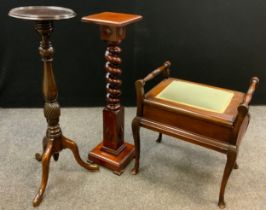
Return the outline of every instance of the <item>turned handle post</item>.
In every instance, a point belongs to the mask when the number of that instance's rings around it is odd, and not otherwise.
[[[249,104],[251,101],[254,93],[259,82],[259,78],[257,77],[252,77],[251,79],[249,88],[245,95],[243,102],[239,105],[238,110],[239,114],[244,115],[246,115],[248,111],[249,105]]]
[[[170,74],[170,68],[169,68],[171,65],[170,61],[166,61],[163,65],[159,67],[147,75],[144,79],[138,80],[135,83],[136,94],[137,100],[137,116],[142,116],[143,114],[143,101],[145,97],[145,94],[144,87],[146,83],[147,82],[153,79],[157,76],[162,73],[164,78],[168,78]]]
[[[157,76],[162,73],[164,73],[163,77],[164,76],[166,78],[168,78],[170,74],[170,70],[169,68],[171,65],[170,61],[166,61],[163,65],[159,67],[147,75],[142,81],[143,81],[143,85],[145,85],[146,82],[151,80],[155,78]]]
[[[257,77],[252,77],[251,79],[249,88],[247,92],[244,97],[243,101],[238,107],[238,114],[236,119],[235,122],[233,130],[232,142],[234,145],[237,144],[239,131],[243,122],[246,117],[249,117],[249,115],[247,116],[249,108],[249,104],[251,101],[254,93],[259,82],[259,78]]]

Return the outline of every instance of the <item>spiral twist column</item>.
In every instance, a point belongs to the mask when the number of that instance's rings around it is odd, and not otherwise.
[[[120,65],[122,61],[118,54],[120,54],[122,50],[119,46],[120,42],[109,42],[108,45],[105,55],[106,63],[105,68],[107,73],[106,74],[106,83],[107,81],[106,90],[107,94],[106,95],[107,108],[113,111],[118,110],[120,107],[120,100],[121,90],[120,90],[122,82],[119,78],[119,77],[122,73],[122,69],[118,66]]]
[[[120,67],[122,60],[120,57],[121,49],[119,46],[126,35],[126,30],[125,26],[141,19],[142,17],[138,15],[126,14],[118,13],[105,12],[87,16],[82,18],[82,21],[95,23],[100,25],[100,36],[107,44],[107,48],[105,53],[106,65],[105,63],[106,79],[106,105],[103,111],[103,141],[91,151],[89,153],[89,160],[102,165],[112,170],[115,174],[120,175],[125,167],[133,159],[135,152],[134,145],[124,142],[124,107],[120,105],[121,88],[122,82],[120,78],[122,71]]]

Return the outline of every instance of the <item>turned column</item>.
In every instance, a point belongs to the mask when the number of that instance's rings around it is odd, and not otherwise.
[[[120,104],[121,88],[122,82],[120,78],[122,71],[120,65],[122,61],[120,44],[126,36],[126,26],[131,23],[136,22],[142,19],[142,16],[138,15],[117,13],[108,12],[104,12],[83,17],[81,21],[94,23],[100,25],[100,38],[107,43],[107,47],[105,57],[106,62],[105,66],[106,76],[106,104],[103,113],[103,141],[91,151],[89,153],[88,159],[112,170],[119,175],[121,174],[126,166],[134,156],[135,152],[134,145],[124,142],[124,107]]]
[[[75,142],[63,136],[59,125],[60,107],[57,98],[58,94],[52,66],[54,51],[50,39],[53,29],[53,21],[55,20],[68,19],[74,17],[75,13],[69,9],[60,7],[38,6],[30,6],[28,7],[20,7],[10,10],[9,15],[16,18],[35,21],[35,29],[39,34],[41,39],[39,49],[39,53],[43,63],[43,92],[45,104],[44,105],[44,115],[47,121],[48,126],[46,131],[46,135],[43,139],[43,153],[41,154],[37,153],[35,156],[37,160],[42,162],[42,175],[40,187],[33,200],[33,206],[38,206],[41,202],[47,185],[49,173],[49,166],[51,157],[53,157],[56,162],[59,157],[59,152],[64,149],[71,149],[75,159],[79,165],[90,171],[98,171],[98,165],[94,164],[86,163],[82,161],[79,154],[78,147]]]
[[[53,30],[53,21],[41,21],[35,23],[35,29],[39,34],[41,38],[39,49],[39,53],[42,59],[44,72],[43,73],[43,87],[42,87],[45,104],[44,105],[44,115],[47,121],[48,125],[46,134],[46,138],[52,139],[54,140],[61,136],[62,134],[59,124],[60,108],[59,104],[57,100],[58,93],[56,84],[53,72],[52,61],[53,63],[53,57],[54,51],[50,39],[51,34]]]

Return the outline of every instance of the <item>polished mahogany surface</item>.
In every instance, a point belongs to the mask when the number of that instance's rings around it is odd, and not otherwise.
[[[153,88],[146,94],[145,100],[144,104],[146,102],[154,105],[159,104],[161,107],[163,103],[164,104],[173,111],[181,112],[184,113],[192,115],[195,117],[213,121],[216,121],[222,124],[228,125],[232,125],[233,123],[236,118],[238,112],[237,109],[238,105],[243,101],[245,94],[241,92],[226,89],[212,86],[203,84],[200,84],[200,85],[219,90],[229,91],[233,93],[233,96],[228,105],[223,113],[214,112],[207,110],[200,109],[182,104],[178,104],[174,102],[161,99],[161,98],[156,97],[160,92],[172,82],[175,81],[182,81],[191,84],[198,84],[199,86],[199,83],[172,78],[169,78],[164,80],[157,85]]]
[[[9,15],[16,18],[28,20],[35,20],[35,31],[39,34],[40,44],[38,48],[41,59],[43,63],[43,79],[42,88],[44,100],[44,113],[47,123],[47,130],[42,142],[43,153],[36,153],[35,158],[42,163],[42,175],[40,187],[33,200],[32,203],[34,207],[38,206],[41,202],[48,182],[50,161],[52,157],[56,162],[59,158],[59,153],[64,149],[69,149],[73,154],[75,159],[79,165],[90,171],[98,171],[98,165],[84,162],[80,157],[77,144],[72,140],[64,136],[59,124],[60,113],[60,106],[58,102],[58,94],[56,82],[53,69],[53,65],[54,49],[52,45],[51,38],[54,27],[53,20],[67,19],[75,16],[75,13],[70,9],[58,7],[51,7],[21,7],[13,9],[9,12]]]
[[[171,63],[168,61],[161,66],[153,71],[144,78],[136,81],[137,109],[137,115],[132,122],[132,129],[135,145],[135,165],[132,171],[133,174],[137,174],[139,170],[140,158],[140,127],[150,129],[159,132],[158,143],[162,142],[162,133],[191,143],[226,154],[227,159],[221,184],[218,204],[220,208],[225,208],[224,194],[225,188],[232,170],[238,168],[237,159],[240,143],[248,126],[250,118],[249,111],[249,105],[259,81],[257,77],[251,78],[250,85],[246,93],[242,93],[237,91],[220,88],[172,78],[169,78],[170,72],[170,67]],[[230,102],[222,113],[206,110],[199,108],[193,107],[188,104],[177,103],[179,101],[171,101],[156,97],[170,84],[179,81],[191,85],[203,86],[212,89],[213,91],[220,90],[232,93],[234,94]],[[163,74],[164,80],[158,84],[145,94],[145,84],[160,74]],[[190,94],[185,89],[175,88],[172,93],[177,95],[178,91],[186,91],[182,94]],[[219,103],[216,97],[212,97],[206,101],[209,103]],[[201,101],[203,96],[201,95],[193,95],[197,100]]]
[[[119,26],[125,26],[131,23],[137,22],[138,21],[142,19],[142,16],[140,15],[131,14],[119,13],[107,12],[103,12],[101,13],[95,14],[86,16],[82,18],[82,21],[87,22],[93,22],[100,25]]]
[[[101,143],[89,152],[89,160],[111,169],[115,174],[120,175],[126,166],[134,156],[135,152],[134,146],[125,142],[124,139],[124,108],[119,101],[122,93],[121,89],[122,83],[121,76],[123,72],[121,66],[122,61],[121,54],[122,50],[120,46],[121,42],[126,38],[126,27],[128,24],[136,22],[142,19],[142,16],[133,14],[116,13],[108,12],[104,12],[96,14],[83,17],[82,20],[87,23],[91,23],[98,24],[100,29],[100,37],[107,45],[105,56],[106,63],[103,70],[106,72],[106,97],[106,104],[103,113],[103,138]]]

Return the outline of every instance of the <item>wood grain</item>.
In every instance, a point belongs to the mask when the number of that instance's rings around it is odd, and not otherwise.
[[[248,106],[251,101],[257,85],[259,81],[258,77],[253,77],[249,88],[246,94],[241,92],[182,80],[184,82],[201,85],[214,89],[217,89],[233,93],[233,97],[223,113],[214,112],[190,106],[176,102],[161,99],[155,97],[173,81],[179,81],[181,79],[169,78],[170,61],[166,63],[146,76],[145,78],[139,80],[135,83],[137,99],[137,115],[132,122],[132,129],[135,145],[135,165],[132,170],[132,174],[137,174],[139,170],[140,158],[140,126],[160,133],[157,142],[162,142],[162,133],[191,143],[226,154],[227,160],[221,184],[218,205],[221,209],[225,207],[224,196],[225,188],[233,168],[237,169],[238,166],[236,161],[241,140],[248,126],[250,117],[248,113]],[[165,71],[164,80],[158,84],[145,94],[144,89],[145,83],[153,79]]]

